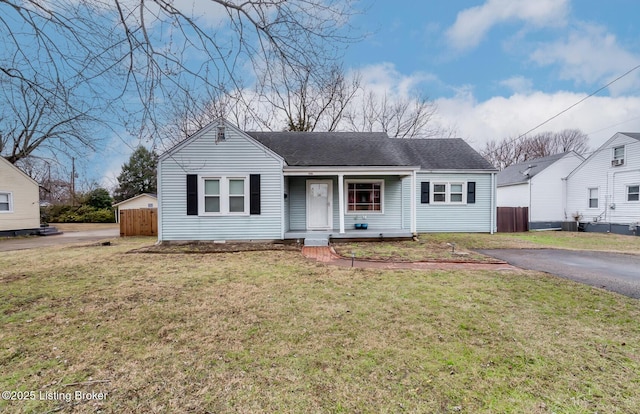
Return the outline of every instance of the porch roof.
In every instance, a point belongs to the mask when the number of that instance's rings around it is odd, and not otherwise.
[[[403,176],[410,176],[416,171],[420,170],[420,166],[403,166],[399,167],[379,166],[351,167],[313,167],[304,167],[294,166],[292,167],[283,167],[283,174],[286,176],[320,176],[325,175],[332,176],[339,175],[378,176],[386,175]]]

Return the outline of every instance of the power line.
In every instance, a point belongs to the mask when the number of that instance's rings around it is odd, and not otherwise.
[[[512,140],[511,142],[514,142],[524,137],[530,133],[570,110],[581,103],[597,94],[608,87],[614,83],[627,76],[636,70],[640,68],[640,64],[639,64],[626,72],[590,94],[558,113],[520,135]]]

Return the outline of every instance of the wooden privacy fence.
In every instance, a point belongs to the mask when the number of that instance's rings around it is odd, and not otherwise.
[[[528,207],[497,207],[497,232],[524,232],[528,231]]]
[[[143,208],[141,209],[132,209],[120,210],[120,236],[157,236],[158,232],[157,208]]]

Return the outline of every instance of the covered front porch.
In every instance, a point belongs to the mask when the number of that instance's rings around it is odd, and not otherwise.
[[[317,168],[301,167],[286,167],[284,171],[285,205],[284,211],[284,239],[314,240],[374,238],[410,238],[416,231],[416,175],[417,167],[355,167],[335,169],[328,167]]]

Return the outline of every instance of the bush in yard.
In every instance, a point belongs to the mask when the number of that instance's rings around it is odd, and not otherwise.
[[[75,206],[70,206],[66,205],[62,206],[58,205],[59,206],[51,206],[43,208],[42,211],[43,222],[64,223],[111,223],[115,222],[114,213],[112,208],[96,208],[89,205]]]

